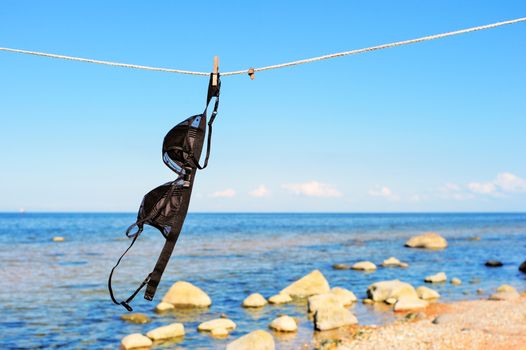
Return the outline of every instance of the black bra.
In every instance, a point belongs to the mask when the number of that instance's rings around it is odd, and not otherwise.
[[[129,311],[133,311],[129,304],[144,286],[147,286],[144,298],[152,301],[163,273],[170,258],[180,233],[187,213],[193,185],[197,169],[203,169],[207,166],[210,153],[212,130],[212,124],[217,114],[221,82],[217,73],[217,86],[213,86],[211,73],[205,110],[202,114],[195,115],[178,124],[168,132],[163,141],[162,154],[163,162],[177,174],[177,178],[150,191],[143,198],[137,217],[137,221],[127,229],[126,234],[129,238],[133,238],[131,244],[121,256],[109,274],[108,287],[112,301],[125,307]],[[144,225],[149,225],[158,229],[166,240],[164,246],[153,270],[131,296],[124,301],[118,302],[114,296],[111,284],[113,274],[123,257],[128,252],[144,229]],[[199,161],[204,145],[207,124],[208,124],[207,149],[204,164],[200,166]],[[210,102],[215,96],[215,103],[210,119],[207,123],[207,109]]]

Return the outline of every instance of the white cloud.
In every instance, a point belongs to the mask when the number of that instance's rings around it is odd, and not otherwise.
[[[291,193],[298,195],[313,197],[339,197],[343,195],[337,189],[331,185],[322,183],[315,181],[311,181],[309,182],[293,184],[283,184],[282,187]]]
[[[476,197],[461,186],[457,184],[451,183],[447,183],[439,189],[438,197],[443,199],[447,199],[459,201],[463,201]]]
[[[249,192],[249,195],[253,197],[259,198],[266,197],[270,195],[270,193],[268,189],[265,185],[260,185],[255,189]]]
[[[369,191],[369,196],[388,198],[386,199],[394,200],[398,200],[399,196],[393,193],[393,192],[389,187],[385,186],[377,186],[376,188]]]
[[[211,197],[216,198],[231,198],[235,196],[236,195],[236,191],[233,189],[229,188],[221,191],[217,191],[211,194]]]
[[[515,193],[526,192],[526,180],[519,177],[511,173],[504,172],[498,174],[494,180],[487,182],[473,182],[468,184],[469,190],[475,193],[489,195],[502,196],[507,193]]]

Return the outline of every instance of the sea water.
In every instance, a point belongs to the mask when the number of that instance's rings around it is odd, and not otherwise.
[[[519,264],[526,259],[526,213],[479,214],[189,214],[175,251],[161,282],[154,303],[144,300],[141,293],[132,303],[135,312],[145,313],[153,319],[151,323],[139,325],[126,323],[119,318],[126,310],[111,303],[107,289],[108,272],[129,243],[123,232],[135,219],[135,214],[71,214],[23,213],[17,214],[0,214],[0,349],[38,348],[47,349],[116,349],[124,336],[133,333],[145,333],[153,328],[175,322],[184,322],[186,332],[184,339],[157,345],[163,349],[221,349],[233,339],[256,329],[268,329],[268,324],[280,313],[300,318],[298,334],[285,336],[274,333],[278,349],[296,349],[311,342],[313,334],[312,322],[307,319],[305,302],[300,302],[251,310],[240,307],[244,298],[255,291],[269,298],[295,280],[315,269],[321,270],[331,285],[350,289],[360,298],[365,298],[367,286],[381,280],[398,279],[420,287],[425,276],[442,271],[463,281],[459,287],[446,283],[429,286],[440,292],[442,302],[485,298],[501,284],[509,283],[521,291],[526,289],[526,275],[518,271]],[[163,245],[163,237],[153,229],[147,229],[117,269],[114,288],[119,299],[128,297],[152,269]],[[210,308],[202,310],[187,309],[159,315],[152,311],[169,287],[178,279],[190,282],[205,290],[214,302]],[[198,323],[225,314],[239,326],[227,339],[218,340],[196,330]],[[409,237],[427,231],[436,231],[448,240],[449,247],[439,252],[405,248],[404,243]],[[378,264],[392,255],[409,264],[409,268],[381,268],[371,273],[348,270],[332,270],[332,264],[368,260]],[[357,302],[351,309],[361,324],[381,324],[397,318],[391,311]],[[489,259],[501,260],[505,266],[498,268],[488,268],[483,265]],[[65,242],[52,242],[53,236],[64,236]],[[477,294],[476,289],[482,289],[485,293]]]

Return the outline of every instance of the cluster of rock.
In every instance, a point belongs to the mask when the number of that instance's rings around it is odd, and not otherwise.
[[[416,290],[411,284],[395,280],[391,280],[387,281],[382,281],[374,283],[368,287],[367,294],[371,302],[383,302],[389,305],[393,305],[394,311],[406,311],[424,308],[428,306],[430,300],[435,300],[440,297],[439,293],[427,287],[420,287]]]
[[[492,294],[489,298],[489,300],[501,301],[504,300],[515,300],[520,298],[520,295],[515,288],[509,285],[505,284],[497,288],[496,293]]]

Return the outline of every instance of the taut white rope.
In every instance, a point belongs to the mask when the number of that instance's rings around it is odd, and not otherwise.
[[[251,73],[256,72],[281,68],[309,63],[338,57],[351,55],[406,45],[443,38],[502,26],[526,21],[526,17],[511,20],[459,30],[445,33],[427,36],[418,38],[370,47],[343,52],[326,55],[300,60],[279,64],[263,67],[250,69]],[[91,59],[47,53],[0,47],[0,51],[17,53],[47,57],[60,59],[77,61],[104,65],[163,72],[174,73],[203,76],[209,76],[211,73],[205,72],[189,71],[185,70],[145,66],[132,64],[114,62]],[[229,76],[249,73],[249,69],[221,73],[221,76]]]

